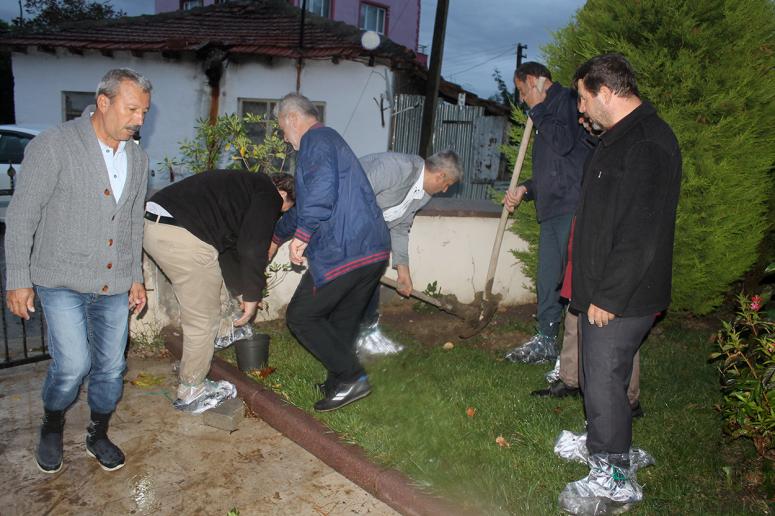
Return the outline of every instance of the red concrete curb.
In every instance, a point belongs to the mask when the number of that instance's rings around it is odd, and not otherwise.
[[[317,420],[300,409],[291,405],[271,391],[252,380],[235,367],[218,357],[213,357],[210,378],[226,380],[236,385],[238,394],[253,412],[274,428],[371,494],[402,514],[415,516],[451,516],[464,513],[446,501],[418,490],[409,478],[396,470],[384,468],[371,462],[359,446],[343,442],[338,438],[337,434]],[[162,332],[166,346],[174,356],[180,357],[182,350],[182,337],[180,333],[167,328]]]

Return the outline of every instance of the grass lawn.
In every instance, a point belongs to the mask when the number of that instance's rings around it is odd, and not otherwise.
[[[471,510],[485,514],[558,514],[557,497],[567,482],[586,476],[587,467],[562,461],[553,455],[553,442],[561,430],[583,431],[584,419],[581,399],[537,399],[528,392],[545,384],[543,376],[550,366],[515,365],[502,360],[503,350],[513,346],[513,329],[524,331],[530,321],[500,314],[486,336],[457,343],[451,351],[413,338],[410,324],[382,326],[390,335],[407,344],[407,350],[396,356],[382,358],[366,366],[374,389],[370,397],[334,412],[314,415],[347,440],[361,445],[376,462],[399,469],[420,485]],[[717,372],[706,360],[713,345],[707,340],[713,329],[673,315],[663,320],[642,349],[642,404],[647,415],[634,423],[634,445],[654,455],[658,465],[639,471],[639,482],[644,485],[645,500],[632,513],[637,514],[735,514],[768,512],[766,485],[771,483],[772,473],[757,459],[749,442],[725,443],[713,405],[719,401]],[[277,371],[260,381],[311,414],[313,402],[320,398],[313,385],[325,378],[325,370],[290,335],[282,322],[262,323],[261,330],[272,335],[270,363]],[[448,318],[425,316],[424,329],[445,333]],[[221,351],[221,357],[234,361],[233,350]],[[499,435],[506,439],[507,448],[495,444]],[[406,308],[405,322],[413,317],[412,309]],[[473,418],[467,415],[468,406],[477,409]]]

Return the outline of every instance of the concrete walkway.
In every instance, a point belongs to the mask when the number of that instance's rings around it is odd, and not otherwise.
[[[0,515],[51,514],[121,515],[126,514],[226,515],[231,508],[237,508],[241,515],[396,515],[392,509],[367,493],[259,419],[246,418],[232,434],[203,425],[202,417],[183,414],[173,409],[168,398],[173,393],[175,379],[168,360],[130,360],[123,398],[111,424],[111,438],[122,447],[127,457],[126,467],[114,472],[106,472],[85,452],[84,439],[89,412],[84,389],[78,402],[68,411],[64,443],[64,467],[58,474],[46,475],[37,470],[33,457],[42,410],[39,392],[48,362],[0,370],[0,486]],[[159,377],[162,383],[145,387],[130,384],[141,372]]]

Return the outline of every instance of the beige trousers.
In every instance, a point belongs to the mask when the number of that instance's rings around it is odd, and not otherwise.
[[[579,380],[580,370],[580,363],[579,359],[580,353],[580,340],[578,334],[578,317],[567,310],[564,322],[564,332],[562,348],[560,354],[560,378],[567,387],[579,388],[580,384]],[[633,370],[627,394],[631,406],[635,405],[639,400],[640,391],[639,380],[639,351],[633,359]]]
[[[214,341],[217,335],[220,321],[221,303],[221,291],[223,280],[218,260],[218,252],[214,247],[202,241],[183,228],[145,220],[144,249],[153,259],[170,281],[180,306],[183,346],[179,375],[181,385],[193,386],[202,383],[209,371],[214,350]]]

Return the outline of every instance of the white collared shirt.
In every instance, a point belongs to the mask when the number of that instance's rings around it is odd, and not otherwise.
[[[127,156],[125,148],[126,141],[120,141],[115,154],[113,149],[98,139],[102,154],[107,170],[111,187],[116,203],[120,199],[127,179]]]
[[[417,180],[409,190],[406,196],[400,204],[389,208],[383,211],[383,217],[386,222],[390,222],[399,219],[405,214],[413,200],[422,199],[425,194],[423,187],[425,168],[423,165],[423,169]]]

